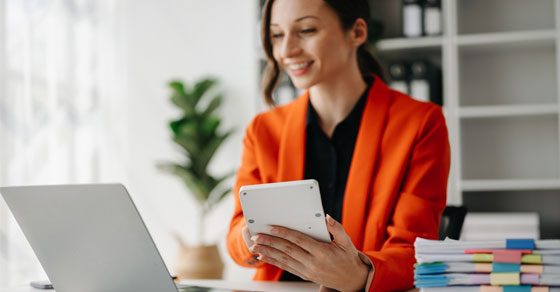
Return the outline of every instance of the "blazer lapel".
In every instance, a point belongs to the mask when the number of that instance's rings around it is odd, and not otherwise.
[[[365,106],[349,172],[345,193],[342,216],[342,223],[347,233],[352,240],[357,249],[361,249],[363,238],[363,232],[368,209],[371,185],[377,159],[381,144],[381,140],[385,129],[388,109],[390,102],[390,92],[387,86],[377,77],[369,93],[367,102]]]
[[[293,110],[290,110],[281,136],[279,151],[278,174],[278,182],[287,181],[300,180],[304,178],[305,156],[305,150],[306,132],[305,128],[307,107],[309,95],[309,91],[307,91],[294,101]]]

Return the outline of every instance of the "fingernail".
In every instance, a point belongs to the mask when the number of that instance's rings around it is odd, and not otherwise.
[[[331,225],[334,225],[335,223],[335,221],[328,213],[326,217],[327,218],[327,222]]]
[[[262,260],[262,255],[261,254],[257,254],[259,255],[255,258],[258,260]]]
[[[254,242],[256,242],[258,237],[257,235],[253,235],[250,239]]]

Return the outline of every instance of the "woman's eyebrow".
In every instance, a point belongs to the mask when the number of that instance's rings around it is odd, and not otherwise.
[[[320,19],[319,17],[311,15],[306,15],[308,16],[304,16],[299,18],[294,21],[294,22],[298,22],[308,18]],[[272,23],[271,22],[270,26],[278,26],[278,24]]]

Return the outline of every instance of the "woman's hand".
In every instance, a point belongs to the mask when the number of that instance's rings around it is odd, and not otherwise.
[[[342,226],[331,217],[327,215],[327,229],[334,239],[331,243],[319,242],[306,235],[296,231],[276,226],[271,228],[271,232],[274,236],[258,234],[248,239],[255,243],[249,248],[252,253],[260,255],[259,259],[298,276],[329,288],[344,291],[353,291],[365,288],[370,267],[361,260],[358,252]]]

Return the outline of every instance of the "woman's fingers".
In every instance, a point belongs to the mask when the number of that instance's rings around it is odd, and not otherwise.
[[[297,231],[282,227],[278,226],[271,227],[270,233],[275,236],[287,240],[306,251],[309,252],[316,249],[321,243],[306,235]]]
[[[259,260],[267,262],[302,278],[305,276],[299,271],[305,271],[303,263],[299,260],[293,257],[293,253],[287,253],[273,246],[264,245],[264,244],[257,243],[250,249],[252,253],[259,253]]]
[[[345,231],[341,223],[338,222],[329,215],[326,216],[327,225],[327,229],[333,237],[333,242],[340,247],[346,250],[350,250],[354,249],[354,245],[350,238]]]
[[[299,246],[283,238],[262,234],[258,234],[252,237],[252,241],[258,245],[263,246],[274,248],[276,250],[280,251],[284,254],[291,255],[289,256],[301,262],[305,262],[311,260],[310,254]]]
[[[251,239],[251,235],[249,230],[247,226],[244,226],[242,229],[242,235],[244,240],[247,247],[248,248],[249,248],[254,245],[254,243]]]

